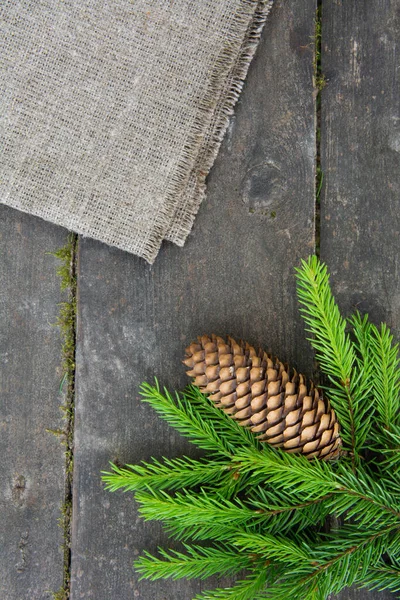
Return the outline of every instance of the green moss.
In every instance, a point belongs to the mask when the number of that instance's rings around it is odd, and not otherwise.
[[[57,437],[62,437],[66,434],[65,433],[63,429],[55,429],[47,428],[46,430],[47,432],[52,434]]]
[[[61,262],[56,271],[60,279],[60,286],[62,291],[67,291],[68,295],[68,300],[59,304],[59,315],[56,324],[60,329],[63,340],[62,352],[63,358],[63,383],[67,382],[68,386],[73,385],[75,370],[75,334],[76,312],[76,289],[77,283],[76,278],[75,261],[77,246],[77,236],[74,234],[70,234],[66,245],[51,254]]]
[[[77,236],[71,232],[68,237],[67,244],[59,249],[51,253],[49,253],[61,262],[56,271],[61,280],[60,285],[62,290],[68,290],[72,288],[76,288],[76,278],[74,261],[75,257],[77,241]]]
[[[68,592],[63,588],[65,587],[62,587],[58,590],[60,591],[54,592],[52,594],[53,600],[68,600],[69,598],[69,592]]]
[[[314,23],[314,34],[313,38],[314,44],[314,51],[313,68],[314,72],[313,76],[314,80],[314,85],[319,92],[324,88],[327,82],[326,78],[324,74],[322,74],[321,63],[322,28],[321,6],[317,7]]]
[[[60,589],[52,594],[54,600],[68,600],[70,596],[70,559],[72,504],[73,446],[74,424],[75,365],[76,337],[76,312],[77,308],[76,301],[77,284],[76,269],[76,256],[78,239],[76,235],[71,233],[68,237],[67,244],[52,254],[59,262],[56,272],[60,279],[60,289],[67,294],[67,299],[59,304],[59,314],[55,325],[59,327],[62,338],[62,367],[63,373],[60,385],[60,392],[64,391],[64,401],[60,408],[63,414],[64,425],[62,429],[47,430],[61,439],[61,443],[65,446],[65,498],[61,508],[61,515],[58,523],[63,530],[64,543],[63,541],[64,564],[63,583]]]

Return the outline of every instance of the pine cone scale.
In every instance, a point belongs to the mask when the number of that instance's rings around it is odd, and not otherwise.
[[[226,339],[213,335],[200,337],[187,348],[185,358],[183,362],[188,369],[188,375],[194,379],[193,383],[205,393],[211,394],[210,399],[219,407],[238,421],[240,425],[249,427],[257,435],[259,440],[284,449],[290,452],[301,453],[310,458],[316,457],[329,459],[338,455],[341,447],[338,422],[335,413],[316,387],[293,369],[291,375],[288,366],[264,352],[255,350],[250,344],[238,343],[231,338]]]

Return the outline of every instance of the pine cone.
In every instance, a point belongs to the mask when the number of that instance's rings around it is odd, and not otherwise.
[[[184,363],[190,370],[186,373],[194,379],[193,384],[203,392],[211,394],[210,398],[215,404],[237,420],[241,425],[250,427],[253,432],[258,434],[258,439],[292,453],[302,453],[308,458],[318,458],[331,459],[338,456],[342,444],[339,432],[339,425],[334,410],[313,383],[307,383],[303,375],[299,374],[294,370],[289,375],[289,368],[277,359],[262,351],[257,352],[253,347],[246,343],[238,343],[229,336],[226,342],[222,337],[205,335],[200,337],[187,348]]]

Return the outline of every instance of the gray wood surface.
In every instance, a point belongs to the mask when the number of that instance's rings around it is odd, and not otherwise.
[[[47,432],[46,428],[59,429],[62,425],[61,420],[59,387],[61,375],[61,350],[60,333],[55,326],[59,310],[57,304],[62,300],[59,281],[56,275],[55,259],[46,253],[64,245],[67,237],[65,230],[0,205],[0,468],[0,599],[5,600],[49,600],[62,584],[63,572],[63,533],[57,523],[64,498],[64,452],[59,439]]]
[[[399,59],[400,1],[373,2],[362,1],[357,3],[335,2],[323,4],[323,41],[322,68],[329,82],[322,94],[322,166],[325,176],[321,228],[321,257],[327,261],[332,272],[336,292],[343,308],[348,311],[358,307],[361,311],[370,313],[377,322],[384,320],[390,324],[398,338],[400,331],[400,257],[399,253],[400,213],[400,113]]]
[[[293,267],[314,250],[314,198],[315,138],[311,40],[315,7],[314,0],[291,0],[275,4],[238,107],[209,182],[208,197],[201,209],[185,249],[165,245],[153,268],[137,258],[87,239],[81,240],[79,252],[78,321],[72,565],[71,600],[95,598],[101,600],[140,598],[147,600],[190,600],[198,590],[218,586],[218,582],[179,581],[139,582],[131,563],[144,548],[153,552],[158,544],[168,544],[157,526],[140,521],[130,495],[105,493],[100,480],[100,471],[107,468],[109,459],[132,463],[153,456],[177,456],[194,450],[156,417],[148,406],[139,403],[138,385],[157,376],[162,385],[181,387],[187,382],[180,361],[185,347],[194,337],[205,332],[227,333],[267,347],[302,370],[311,371],[312,361],[296,305]]]
[[[358,2],[324,2],[322,17],[322,70],[328,80],[322,96],[321,158],[325,181],[321,204],[321,258],[326,261],[332,274],[333,289],[345,314],[357,309],[369,313],[375,322],[386,321],[392,328],[398,340],[400,332],[400,277],[399,242],[400,220],[400,115],[399,62],[400,1],[381,1],[372,3],[365,0]],[[395,597],[387,592],[368,594],[364,591],[346,590],[340,596],[341,600],[376,598],[382,600]]]

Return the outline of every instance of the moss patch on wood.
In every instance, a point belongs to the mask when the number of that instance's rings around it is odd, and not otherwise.
[[[60,262],[56,272],[60,279],[61,290],[67,294],[67,299],[59,305],[59,314],[56,324],[59,328],[62,336],[62,366],[63,374],[60,384],[60,390],[63,394],[64,400],[60,408],[63,413],[63,428],[49,431],[61,439],[65,449],[65,496],[61,511],[59,523],[63,530],[64,538],[63,550],[64,554],[63,581],[62,585],[58,591],[53,593],[54,600],[69,600],[70,594],[71,535],[72,512],[73,454],[75,385],[76,322],[76,304],[77,287],[76,262],[78,238],[76,234],[71,233],[68,237],[67,244],[52,254]]]
[[[314,46],[315,47],[313,64],[314,70],[314,86],[319,92],[326,86],[327,82],[325,75],[322,73],[321,64],[321,57],[322,35],[322,7],[320,2],[316,11],[315,21]]]

